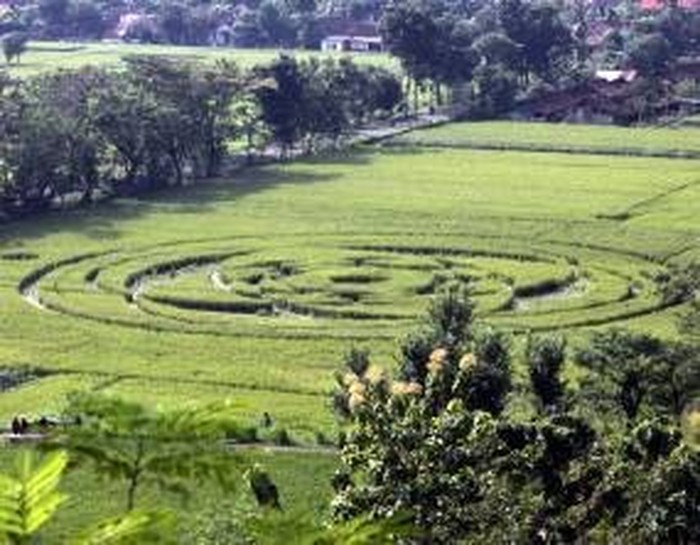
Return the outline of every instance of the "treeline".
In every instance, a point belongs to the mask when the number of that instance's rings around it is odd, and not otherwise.
[[[403,67],[416,83],[417,97],[421,88],[432,87],[439,106],[449,91],[454,102],[466,106],[469,116],[492,117],[512,110],[516,100],[536,97],[557,90],[574,90],[584,82],[591,80],[598,69],[637,71],[634,87],[629,89],[625,108],[634,109],[634,101],[642,114],[650,103],[660,104],[679,95],[697,96],[696,76],[686,62],[700,55],[700,12],[671,3],[665,9],[644,12],[639,5],[626,3],[567,3],[531,2],[524,0],[489,0],[485,2],[471,3],[448,0],[410,0],[388,4],[383,13],[381,28],[387,50],[401,60]]]
[[[24,80],[3,79],[0,83],[0,208],[5,215],[21,214],[54,206],[73,204],[115,194],[131,194],[150,189],[181,185],[190,180],[219,174],[230,144],[241,140],[251,155],[257,150],[275,148],[285,155],[296,149],[309,152],[322,145],[337,143],[352,127],[391,113],[402,100],[401,83],[389,72],[379,68],[357,66],[349,60],[301,61],[283,56],[270,65],[243,72],[233,63],[222,61],[211,65],[195,64],[158,57],[127,57],[123,71],[92,68],[46,74]]]
[[[135,41],[195,45],[234,45],[244,47],[282,46],[319,48],[321,40],[332,21],[363,21],[369,18],[379,18],[383,2],[371,0],[232,0],[205,2],[186,0],[167,1],[47,0],[31,0],[26,2],[11,3],[9,9],[0,13],[0,33],[19,31],[30,33],[34,39],[50,40],[61,39],[100,39],[106,37],[117,37]]]

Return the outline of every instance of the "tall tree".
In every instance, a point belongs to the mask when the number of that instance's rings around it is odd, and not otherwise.
[[[27,33],[22,31],[13,31],[0,36],[0,42],[7,64],[10,64],[14,60],[19,64],[21,56],[26,50],[29,37]]]

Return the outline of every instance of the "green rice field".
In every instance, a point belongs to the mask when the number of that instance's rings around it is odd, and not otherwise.
[[[468,148],[517,149],[526,150],[579,152],[630,155],[681,155],[700,156],[700,132],[692,124],[690,119],[679,128],[661,128],[653,126],[637,128],[567,124],[531,123],[504,121],[496,121],[473,123],[456,123],[411,133],[396,139],[393,144],[417,144],[429,146]]]
[[[628,327],[673,337],[680,308],[663,305],[652,277],[669,265],[700,258],[700,162],[682,159],[459,149],[414,144],[397,147],[365,147],[328,157],[249,169],[230,179],[213,180],[182,190],[115,202],[4,225],[0,250],[0,360],[4,366],[40,369],[42,375],[0,395],[0,418],[18,413],[43,414],[58,411],[68,391],[95,390],[164,407],[230,399],[243,420],[257,423],[264,411],[303,441],[335,429],[327,398],[343,352],[353,345],[371,346],[377,362],[391,367],[396,339],[411,330],[432,296],[446,283],[459,279],[472,285],[480,321],[513,331],[563,331],[578,339],[593,328]],[[469,133],[468,125],[415,132],[416,142],[429,135]],[[657,130],[659,149],[677,146],[674,129]],[[546,126],[524,125],[509,131],[533,129],[541,139]],[[562,127],[551,127],[551,142],[558,142]],[[602,142],[615,129],[602,129]]]
[[[148,44],[134,44],[115,42],[30,42],[27,51],[23,55],[19,64],[8,67],[9,72],[14,75],[25,76],[52,70],[78,68],[86,65],[101,66],[118,66],[124,56],[133,55],[164,55],[196,61],[211,62],[221,59],[236,61],[240,66],[245,67],[268,63],[280,54],[283,50],[267,49],[239,49],[224,47],[181,46]],[[385,54],[361,54],[352,57],[359,62],[371,63],[390,68],[398,67],[398,63]],[[344,53],[331,53],[292,51],[283,51],[298,57],[307,57],[311,56],[340,58]]]

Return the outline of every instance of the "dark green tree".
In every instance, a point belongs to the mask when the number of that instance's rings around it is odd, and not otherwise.
[[[21,56],[26,50],[29,37],[26,32],[18,31],[13,31],[0,36],[0,43],[2,46],[3,53],[7,64],[10,64],[14,60],[19,64]]]
[[[632,44],[629,52],[627,61],[630,66],[638,70],[645,75],[654,77],[662,74],[667,71],[672,60],[672,49],[667,39],[660,32],[642,36],[635,40]]]
[[[538,399],[540,409],[544,411],[555,410],[561,408],[564,392],[561,376],[561,372],[566,356],[566,340],[562,337],[549,337],[529,337],[527,342],[526,353],[532,389]]]

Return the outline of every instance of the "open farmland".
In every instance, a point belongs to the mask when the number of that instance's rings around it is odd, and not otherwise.
[[[2,307],[0,357],[5,365],[40,369],[39,376],[0,396],[0,415],[56,411],[68,391],[87,388],[166,406],[231,398],[241,417],[256,423],[265,410],[300,438],[333,429],[326,398],[342,353],[353,344],[371,345],[378,361],[390,364],[395,339],[415,327],[417,317],[440,286],[454,279],[471,282],[482,321],[518,332],[525,330],[583,332],[592,327],[626,326],[673,336],[679,308],[662,304],[652,277],[670,263],[682,263],[700,257],[700,174],[695,160],[447,149],[414,146],[403,148],[368,147],[332,157],[250,169],[231,179],[216,180],[178,191],[5,225],[0,253],[0,303]],[[668,130],[669,147],[676,135]]]
[[[686,124],[674,129],[652,127],[626,128],[610,126],[495,121],[474,123],[456,123],[407,134],[395,140],[395,144],[416,144],[428,146],[487,149],[512,149],[528,151],[557,151],[606,154],[661,156],[681,156],[700,157],[700,133],[689,118]]]
[[[295,51],[285,51],[273,49],[238,49],[226,47],[176,46],[171,45],[139,44],[99,42],[31,42],[20,63],[9,66],[9,72],[14,75],[25,76],[60,69],[75,69],[86,65],[103,66],[118,66],[124,56],[133,55],[164,55],[196,61],[213,62],[220,59],[232,60],[244,68],[260,64],[267,64],[283,52],[302,58],[313,56],[321,58],[328,57],[339,58],[347,54]],[[398,67],[398,63],[386,55],[380,54],[353,55],[355,61],[387,67]]]

